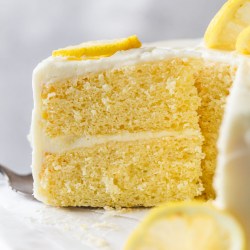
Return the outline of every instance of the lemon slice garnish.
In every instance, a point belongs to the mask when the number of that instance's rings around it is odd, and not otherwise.
[[[249,26],[241,32],[238,37],[236,43],[236,50],[240,53],[247,55],[250,55],[250,26]],[[249,14],[250,16],[250,13]]]
[[[71,60],[92,59],[97,59],[101,57],[107,57],[112,55],[118,51],[124,50],[128,50],[133,48],[137,48],[141,47],[141,43],[137,37],[138,36],[134,35],[126,38],[112,40],[102,41],[89,42],[83,43],[80,44],[75,46],[71,46],[53,51],[51,55],[55,57],[58,56],[68,57],[70,61]]]
[[[244,29],[250,24],[250,0],[228,0],[216,15],[211,22],[208,27],[204,37],[205,43],[207,47],[216,49],[227,50],[235,50],[236,42],[238,36],[242,31]]]
[[[151,249],[158,250],[240,250],[245,248],[245,237],[242,228],[232,216],[210,205],[204,203],[192,202],[187,203],[179,203],[167,204],[152,210],[146,218],[133,233],[129,239],[125,247],[125,250],[147,250]]]

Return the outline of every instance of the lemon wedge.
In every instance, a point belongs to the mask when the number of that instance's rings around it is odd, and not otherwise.
[[[59,56],[68,57],[69,60],[93,59],[97,59],[101,57],[107,57],[112,55],[118,51],[123,50],[128,50],[133,48],[137,48],[141,47],[141,43],[139,40],[136,35],[135,35],[125,38],[112,40],[102,41],[89,42],[78,44],[80,45],[66,47],[66,48],[59,49],[52,52],[52,56],[56,57]]]
[[[232,216],[219,210],[211,205],[205,203],[193,202],[186,202],[182,203],[165,204],[157,208],[153,209],[143,222],[138,227],[133,233],[129,239],[124,250],[206,250],[240,250],[244,249],[245,243],[245,237],[240,225],[238,223]]]
[[[239,35],[236,42],[236,50],[240,53],[247,55],[250,55],[250,26],[249,26],[243,30]],[[249,14],[250,16],[250,13]]]
[[[228,0],[216,15],[211,22],[208,27],[204,37],[205,43],[208,48],[211,48],[225,50],[235,50],[236,42],[238,36],[242,31],[244,29],[250,24],[250,0]]]

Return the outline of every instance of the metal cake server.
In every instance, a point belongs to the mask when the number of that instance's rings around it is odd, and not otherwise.
[[[7,179],[8,183],[13,190],[20,192],[24,194],[32,195],[33,193],[33,179],[32,174],[24,175],[20,175],[14,172],[0,164],[0,173]]]

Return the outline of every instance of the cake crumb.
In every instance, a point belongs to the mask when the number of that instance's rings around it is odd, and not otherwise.
[[[87,235],[86,239],[90,245],[91,244],[93,246],[94,246],[107,250],[111,250],[109,242],[103,238],[91,235]]]

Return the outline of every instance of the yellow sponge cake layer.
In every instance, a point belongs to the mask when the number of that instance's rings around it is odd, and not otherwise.
[[[49,137],[55,137],[64,135],[71,136],[115,134],[124,131],[128,131],[132,133],[143,131],[159,131],[167,129],[181,130],[185,128],[199,129],[198,120],[197,109],[200,102],[194,83],[194,69],[190,63],[178,58],[175,58],[163,61],[149,62],[137,65],[125,66],[102,72],[87,74],[81,77],[54,82],[42,85],[42,120],[44,129]]]
[[[143,48],[118,53],[110,57],[98,60],[68,61],[63,58],[50,58],[41,63],[34,72],[33,82],[35,103],[32,127],[34,189],[35,197],[48,204],[59,206],[91,206],[95,207],[112,206],[116,207],[153,206],[165,201],[187,200],[202,196],[206,199],[213,198],[212,180],[216,164],[217,151],[216,143],[223,114],[225,101],[235,74],[235,67],[230,65],[227,60],[215,61],[208,59],[199,51],[179,51],[163,49]]]
[[[173,136],[164,137],[153,139],[122,142],[113,141],[87,148],[80,148],[62,153],[44,153],[44,157],[42,169],[40,173],[40,178],[41,186],[39,191],[46,199],[46,203],[58,206],[91,206],[95,207],[110,206],[118,207],[145,206],[153,206],[167,200],[182,200],[191,199],[201,194],[203,190],[200,178],[202,172],[200,167],[202,154],[201,149],[202,139],[200,135],[190,134],[184,135],[180,135],[173,133]]]

